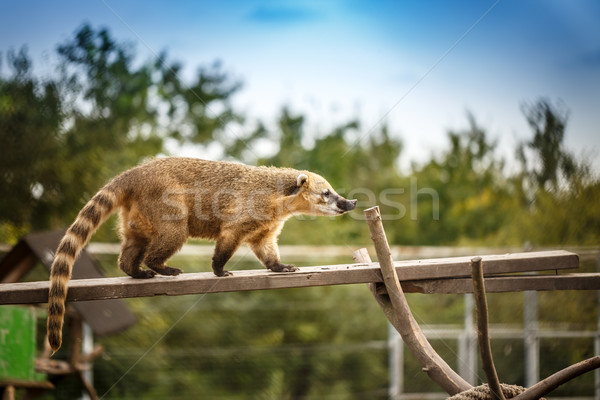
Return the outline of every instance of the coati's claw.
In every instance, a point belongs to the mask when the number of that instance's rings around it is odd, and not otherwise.
[[[161,275],[174,276],[181,274],[183,271],[182,269],[173,267],[165,266],[163,270],[159,272]]]
[[[233,273],[224,270],[223,272],[222,270],[222,274],[215,274],[219,277],[224,277],[233,276]]]
[[[294,272],[299,270],[298,268],[291,264],[278,264],[280,265],[272,266],[270,269],[274,272]]]
[[[133,275],[131,275],[133,278],[138,279],[146,279],[153,278],[156,274],[156,272],[152,270],[146,269],[142,269],[138,271]]]

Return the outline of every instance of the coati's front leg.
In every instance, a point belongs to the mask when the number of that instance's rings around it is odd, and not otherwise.
[[[291,272],[298,271],[298,268],[291,264],[281,264],[276,238],[272,237],[271,238],[267,238],[254,242],[250,242],[249,244],[252,250],[265,267],[275,272]]]

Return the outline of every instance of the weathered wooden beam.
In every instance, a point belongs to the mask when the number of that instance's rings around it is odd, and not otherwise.
[[[504,292],[537,291],[574,290],[600,290],[600,273],[573,273],[571,274],[549,275],[487,276],[485,283],[487,292],[499,293]],[[472,280],[464,278],[446,279],[403,281],[402,286],[405,292],[412,293],[435,294],[433,293],[446,294],[458,294],[473,293],[473,289]]]
[[[570,269],[579,269],[579,256],[574,253],[562,250],[551,251],[499,254],[501,255],[485,255],[481,257],[484,264],[483,269],[484,275],[540,271]],[[394,262],[395,268],[403,268],[398,271],[401,280],[471,277],[470,261],[472,256],[443,258],[419,260],[399,261]],[[426,272],[422,268],[427,268]]]
[[[325,266],[303,267],[296,273],[275,273],[265,270],[247,270],[233,271],[233,276],[222,278],[217,277],[211,272],[182,274],[175,277],[157,276],[151,279],[141,280],[125,277],[71,280],[69,284],[68,301],[75,301],[168,295],[178,295],[318,286],[384,282],[378,263],[361,263]],[[550,252],[521,253],[483,256],[485,275],[521,272],[578,268],[579,260],[577,254],[564,251],[548,251]],[[470,276],[470,257],[455,257],[439,259],[394,262],[401,281],[466,277]],[[47,281],[39,282],[0,284],[0,304],[30,304],[47,302],[49,285]],[[415,290],[405,290],[408,292],[421,290],[426,293],[431,293],[431,289],[422,289],[424,282],[418,282]],[[427,283],[429,288],[436,283]]]

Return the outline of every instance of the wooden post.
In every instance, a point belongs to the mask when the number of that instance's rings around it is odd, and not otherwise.
[[[84,327],[83,326],[84,322],[79,315],[74,313],[71,319],[71,346],[69,363],[72,369],[77,375],[83,386],[85,393],[84,398],[93,400],[97,400],[98,396],[91,382],[87,378],[85,371],[85,367],[81,360],[88,354],[82,354],[83,347],[82,349]]]
[[[15,398],[15,387],[11,385],[9,385],[4,388],[4,391],[2,396],[2,400],[14,400]]]
[[[82,329],[82,325],[83,321],[80,315],[72,311],[70,318],[70,340],[69,347],[70,345],[69,356],[69,363],[74,369],[78,362],[81,356]]]
[[[481,257],[474,257],[471,262],[477,317],[477,330],[483,370],[485,372],[492,397],[497,400],[505,400],[497,374],[493,360],[488,329],[488,311]]]
[[[407,346],[423,366],[423,370],[435,382],[451,396],[473,387],[453,371],[431,346],[412,314],[400,285],[382,223],[378,207],[374,207],[364,211],[374,244],[385,284],[389,297],[387,301],[380,296],[376,298],[390,321],[399,332]],[[382,306],[386,303],[391,305]]]

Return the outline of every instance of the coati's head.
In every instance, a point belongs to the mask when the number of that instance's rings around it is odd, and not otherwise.
[[[308,172],[308,174],[302,173],[298,175],[296,184],[297,190],[297,200],[293,202],[294,208],[294,213],[312,215],[333,216],[340,215],[353,210],[356,206],[357,200],[348,200],[336,193],[327,180],[316,174]]]

